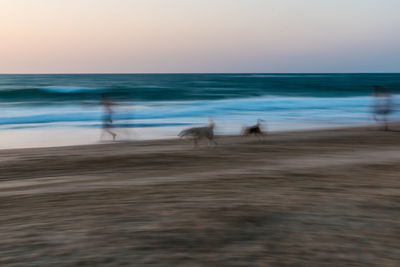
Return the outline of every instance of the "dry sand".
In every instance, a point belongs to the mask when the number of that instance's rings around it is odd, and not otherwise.
[[[0,266],[54,266],[93,265],[112,266],[116,265],[191,266],[400,266],[400,131],[385,132],[370,128],[348,129],[271,134],[263,142],[254,138],[220,137],[218,147],[193,149],[189,143],[178,140],[121,143],[86,146],[12,150],[0,150]]]

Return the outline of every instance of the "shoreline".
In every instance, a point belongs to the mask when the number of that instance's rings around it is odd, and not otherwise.
[[[113,142],[110,140],[95,140],[101,134],[101,129],[95,129],[86,130],[69,128],[61,129],[48,129],[36,132],[36,130],[16,131],[23,134],[20,136],[14,134],[10,137],[4,138],[10,135],[10,131],[4,130],[0,132],[0,136],[3,148],[0,145],[0,151],[14,150],[19,149],[38,149],[70,147],[91,146],[110,144],[143,142],[162,141],[180,139],[176,136],[183,128],[177,128],[166,132],[170,134],[165,134],[165,128],[160,131],[164,130],[164,135],[152,135],[152,132],[160,130],[161,129],[156,129],[145,128],[143,132],[139,132],[144,129],[116,128],[118,132],[122,133],[123,139]],[[267,131],[268,135],[276,135],[290,133],[314,133],[312,132],[358,129],[374,130],[379,128],[379,125],[370,123],[362,125],[352,126],[335,125],[330,127],[301,128]],[[239,136],[234,134],[219,134],[216,131],[216,137],[219,138]],[[54,140],[49,141],[46,146],[46,137],[59,134],[61,134]],[[395,130],[400,129],[400,125],[397,121],[390,124]],[[26,137],[32,136],[33,132],[35,136],[33,141],[30,140],[26,141]],[[25,140],[24,144],[18,144],[21,139]],[[69,141],[65,141],[69,139],[62,139],[66,136],[70,136]],[[176,133],[176,135],[172,135],[171,132]],[[146,138],[142,137],[146,134]]]

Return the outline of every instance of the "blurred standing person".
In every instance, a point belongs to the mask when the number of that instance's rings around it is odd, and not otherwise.
[[[374,86],[373,97],[374,97],[373,112],[373,116],[375,121],[384,123],[383,124],[384,128],[385,131],[389,130],[388,123],[388,116],[392,110],[391,96],[388,92],[387,88],[386,88],[379,86]]]
[[[103,108],[103,124],[102,128],[103,128],[101,135],[101,139],[102,139],[105,132],[109,133],[112,137],[114,142],[117,134],[112,131],[111,130],[113,121],[112,118],[113,112],[112,107],[113,103],[106,98],[105,94],[102,94],[101,97],[101,104]]]

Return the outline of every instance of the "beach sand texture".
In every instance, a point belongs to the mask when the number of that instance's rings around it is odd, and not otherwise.
[[[194,149],[191,144],[182,140],[148,141],[69,147],[5,150],[0,151],[0,266],[17,266],[129,265],[178,266],[400,266],[400,131],[385,132],[370,128],[345,129],[279,133],[270,134],[263,142],[257,139],[228,136],[218,138],[219,146]]]

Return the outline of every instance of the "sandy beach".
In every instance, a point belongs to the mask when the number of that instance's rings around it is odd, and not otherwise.
[[[178,266],[399,266],[400,260],[400,131],[378,131],[375,126],[362,128],[274,133],[262,140],[232,136],[217,137],[218,147],[201,146],[195,150],[190,143],[180,140],[139,141],[135,142],[49,148],[0,150],[0,205],[2,213],[0,220],[0,266],[17,266],[129,265]]]

